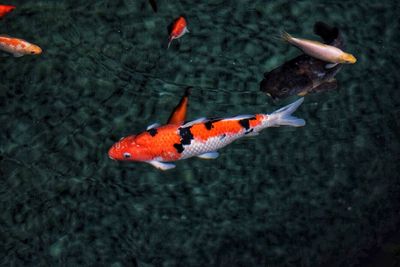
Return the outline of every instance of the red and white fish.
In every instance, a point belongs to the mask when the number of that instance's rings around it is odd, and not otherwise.
[[[222,148],[240,138],[247,136],[255,136],[262,130],[269,127],[275,127],[283,125],[298,127],[305,125],[305,120],[290,116],[299,106],[303,102],[303,98],[270,114],[243,115],[229,118],[219,119],[210,119],[202,118],[185,123],[184,122],[186,114],[187,95],[186,93],[179,105],[175,109],[166,125],[153,124],[149,126],[146,131],[138,134],[125,137],[116,143],[109,149],[108,154],[111,159],[121,161],[135,161],[148,163],[161,170],[166,170],[176,167],[171,163],[167,163],[196,156],[205,159],[214,159],[218,157],[218,149]]]
[[[17,7],[10,5],[0,5],[0,18],[4,17],[7,14],[15,9]]]
[[[172,41],[181,37],[186,33],[189,33],[189,31],[187,27],[187,23],[184,17],[182,16],[181,16],[175,20],[172,25],[170,31],[168,42],[168,48],[169,48]]]
[[[28,42],[22,39],[16,38],[11,37],[6,35],[0,35],[0,50],[1,50],[5,51],[14,55],[14,57],[21,57],[21,56],[30,54],[33,55],[37,55],[42,53],[42,49],[38,46],[34,44]]]

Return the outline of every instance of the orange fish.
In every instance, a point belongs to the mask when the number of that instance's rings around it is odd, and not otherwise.
[[[10,5],[0,5],[0,18],[4,17],[6,14],[14,10],[17,7]]]
[[[189,33],[189,31],[187,27],[187,23],[184,17],[182,16],[178,17],[173,23],[170,28],[170,33],[168,41],[168,48],[173,40],[182,37],[185,33]]]
[[[149,126],[146,131],[138,134],[122,138],[109,149],[108,154],[111,159],[122,161],[129,161],[146,162],[161,170],[166,170],[176,167],[171,163],[166,163],[196,156],[205,159],[215,159],[220,155],[216,151],[242,137],[249,136],[255,136],[262,130],[269,127],[275,127],[283,125],[298,127],[305,125],[305,121],[290,115],[303,103],[303,98],[270,114],[243,115],[229,118],[212,119],[202,118],[192,121],[184,123],[186,113],[187,99],[188,95],[187,92],[177,107],[176,107],[169,120],[165,125],[154,124]]]
[[[20,57],[24,55],[32,54],[33,55],[37,55],[42,53],[42,49],[38,46],[34,44],[32,44],[22,39],[17,38],[13,38],[6,35],[0,35],[0,50],[1,50],[5,51],[14,55],[14,57]]]

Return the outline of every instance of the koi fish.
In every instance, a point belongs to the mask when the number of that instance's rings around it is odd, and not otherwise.
[[[302,50],[306,54],[315,58],[332,63],[326,65],[326,68],[330,68],[334,67],[338,64],[353,64],[357,61],[355,57],[351,54],[347,53],[336,47],[315,41],[292,37],[289,33],[284,32],[282,35],[282,39],[295,46]]]
[[[274,100],[283,99],[290,96],[295,95],[303,96],[309,94],[329,91],[338,88],[338,82],[335,77],[342,68],[342,63],[332,68],[326,68],[326,62],[308,55],[303,54],[286,62],[280,66],[270,71],[264,73],[264,78],[260,83],[260,90],[263,91]],[[341,33],[337,27],[333,27],[325,23],[319,21],[314,24],[314,33],[322,38],[325,44],[336,47],[343,50],[345,49],[345,42]]]
[[[0,35],[0,50],[1,50],[5,51],[14,55],[14,57],[20,57],[24,55],[31,54],[37,55],[42,53],[42,49],[38,46],[34,44],[32,44],[22,39],[14,38],[10,37],[6,35]]]
[[[189,33],[189,31],[187,27],[187,23],[184,17],[182,16],[181,16],[175,20],[169,28],[169,33],[170,31],[168,42],[168,48],[169,48],[172,41],[181,37],[186,33]]]
[[[4,17],[6,14],[14,10],[17,7],[10,5],[0,5],[0,18]]]
[[[172,116],[165,125],[155,124],[149,126],[146,131],[135,135],[124,137],[109,149],[108,155],[111,159],[121,161],[128,161],[145,162],[161,170],[166,170],[176,167],[171,163],[167,163],[197,156],[203,159],[215,159],[219,155],[217,150],[224,147],[238,139],[247,136],[255,136],[262,130],[269,127],[277,127],[283,125],[298,127],[305,125],[305,121],[291,115],[300,105],[303,101],[303,98],[270,114],[243,115],[229,118],[217,119],[212,119],[202,118],[184,123],[184,119],[186,115],[187,95],[186,93],[179,105],[175,109]]]

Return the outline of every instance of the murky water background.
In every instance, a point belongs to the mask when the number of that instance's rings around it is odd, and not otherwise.
[[[367,266],[384,266],[375,262],[377,255],[390,256],[391,262],[400,261],[400,238],[387,245],[388,238],[398,230],[400,201],[400,99],[398,65],[399,59],[399,4],[395,1],[364,2],[346,1],[209,1],[203,2],[158,0],[159,13],[154,13],[146,0],[88,1],[81,3],[66,1],[13,1],[17,9],[0,22],[0,32],[36,43],[44,49],[42,56],[15,58],[3,55],[0,59],[0,265],[5,266]],[[139,132],[154,122],[165,122],[187,85],[194,87],[190,101],[189,118],[226,116],[272,111],[296,99],[273,103],[257,88],[263,73],[298,55],[299,51],[274,38],[282,29],[301,37],[314,38],[312,27],[317,19],[341,27],[347,43],[347,50],[358,57],[357,65],[345,66],[337,76],[340,86],[338,91],[308,96],[295,114],[307,121],[306,127],[266,129],[260,136],[243,139],[223,149],[218,159],[209,161],[194,158],[179,162],[174,170],[161,172],[146,164],[113,162],[107,156],[107,149],[120,137]],[[190,32],[167,49],[167,25],[181,14],[186,15]]]

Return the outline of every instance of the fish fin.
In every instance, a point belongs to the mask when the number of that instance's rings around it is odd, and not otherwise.
[[[333,90],[337,89],[338,85],[338,84],[336,79],[332,79],[319,85],[314,88],[313,88],[311,92],[314,93],[320,92]]]
[[[198,158],[205,159],[216,159],[219,155],[219,153],[217,152],[208,152],[197,156]]]
[[[174,39],[171,35],[168,40],[168,44],[167,48],[168,50],[172,42],[175,38]]]
[[[319,21],[314,24],[314,33],[322,38],[325,44],[326,44],[337,47],[343,50],[344,48],[344,42],[342,37],[338,28],[334,27],[320,21]]]
[[[251,132],[250,132],[245,135],[247,137],[252,137],[260,135],[259,134],[259,132],[253,132],[255,131]]]
[[[147,163],[151,164],[153,166],[158,169],[163,170],[163,171],[171,169],[176,167],[176,165],[171,163],[166,163],[155,160],[150,160],[152,161],[147,161]]]
[[[198,123],[200,123],[208,121],[208,119],[204,117],[198,119],[191,121],[190,121],[182,125],[181,127],[188,127]]]
[[[174,109],[169,118],[167,122],[167,124],[182,124],[186,120],[186,116],[188,103],[188,98],[191,92],[191,88],[193,87],[187,87],[185,90],[185,92],[177,106]]]
[[[148,130],[159,127],[161,125],[158,123],[154,123],[150,125],[145,129]]]
[[[186,27],[185,26],[184,32],[186,33],[190,33],[189,29]]]
[[[338,28],[334,27],[331,26],[323,22],[319,21],[318,21],[314,24],[314,28],[313,30],[315,34],[321,37],[326,44],[330,44],[338,37],[339,33],[339,32]]]
[[[331,69],[337,66],[339,63],[330,63],[326,65],[325,64],[325,69]]]
[[[304,98],[300,98],[300,99],[276,111],[269,115],[268,116],[269,126],[275,126],[275,127],[283,125],[297,127],[304,126],[306,122],[302,119],[292,116],[291,115],[302,103],[304,100]]]
[[[21,57],[25,54],[19,53],[13,53],[13,56],[16,57]]]
[[[288,33],[286,31],[282,31],[281,34],[281,39],[286,42],[290,43],[293,37]]]
[[[154,0],[149,0],[151,6],[154,12],[157,13],[158,10],[156,1]]]
[[[297,94],[299,96],[304,96],[308,94],[308,91],[306,90],[303,91]]]

